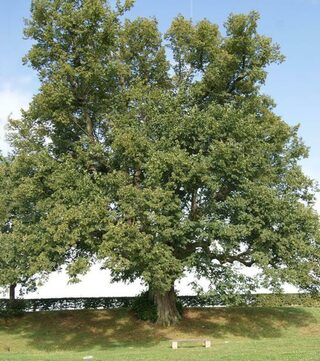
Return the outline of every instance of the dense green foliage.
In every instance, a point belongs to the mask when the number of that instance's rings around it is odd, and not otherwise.
[[[32,234],[32,226],[40,220],[40,214],[36,206],[37,202],[41,200],[45,193],[41,183],[41,179],[32,176],[34,172],[33,166],[35,161],[32,157],[22,154],[18,157],[14,157],[0,158],[0,182],[1,186],[0,197],[0,243],[1,247],[0,258],[0,286],[14,285],[19,284],[21,291],[35,289],[38,277],[44,279],[45,271],[54,270],[54,267],[50,267],[51,263],[47,258],[42,256],[43,252],[43,245],[36,234]],[[28,228],[28,232],[24,231]]]
[[[164,36],[158,31],[156,19],[123,20],[124,13],[130,9],[134,1],[117,2],[115,8],[103,0],[34,0],[30,19],[26,23],[25,36],[34,42],[25,60],[38,74],[41,86],[21,120],[11,120],[11,141],[15,151],[11,167],[24,164],[18,183],[27,185],[26,193],[18,195],[32,217],[27,221],[10,218],[13,231],[22,233],[27,249],[38,254],[31,270],[49,272],[66,262],[71,279],[85,272],[98,257],[112,273],[113,279],[129,281],[140,278],[148,285],[157,305],[160,322],[167,324],[178,320],[173,294],[174,282],[190,270],[208,278],[217,293],[250,291],[261,285],[278,289],[285,281],[307,290],[318,291],[320,281],[320,247],[318,233],[318,216],[314,210],[314,182],[303,174],[299,162],[307,153],[307,149],[297,135],[297,127],[291,127],[275,114],[273,101],[259,91],[266,78],[268,64],[281,62],[283,58],[277,45],[257,31],[258,13],[231,15],[225,23],[225,36],[207,19],[195,24],[179,15]],[[257,277],[249,277],[239,274],[239,268],[255,265],[260,271]],[[171,64],[165,48],[169,48],[174,60]],[[23,214],[24,209],[18,207],[16,214]],[[168,314],[163,308],[172,308]]]
[[[5,300],[5,302],[2,301],[4,300],[0,300],[0,318],[10,318],[14,317],[21,316],[25,313],[27,304],[25,300],[21,299],[17,299],[13,300]]]
[[[140,295],[134,300],[134,301],[132,305],[132,310],[139,319],[146,321],[156,322],[157,318],[157,310],[156,306],[149,296],[148,293],[144,293]]]

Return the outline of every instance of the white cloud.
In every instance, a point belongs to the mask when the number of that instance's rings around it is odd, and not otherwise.
[[[83,276],[80,283],[74,284],[68,284],[68,276],[65,271],[52,273],[49,277],[49,280],[43,286],[39,288],[37,292],[26,295],[26,298],[45,298],[68,297],[90,297],[133,296],[137,295],[143,290],[143,286],[137,281],[130,284],[126,284],[121,282],[115,283],[110,283],[111,279],[110,272],[106,270],[100,270],[100,264],[95,264],[87,275]]]
[[[20,111],[22,107],[23,109],[27,108],[29,103],[31,99],[31,93],[26,93],[20,90],[16,90],[11,84],[6,84],[0,87],[0,149],[5,152],[9,151],[9,147],[5,139],[6,128],[7,120],[9,116],[18,117],[21,115]]]
[[[140,279],[128,284],[121,282],[111,283],[111,278],[110,271],[100,269],[101,264],[97,262],[85,276],[81,277],[81,282],[76,284],[68,284],[68,276],[66,273],[65,268],[60,272],[53,272],[49,277],[48,281],[35,292],[27,294],[25,298],[45,298],[68,297],[90,297],[135,296],[141,293],[146,288],[141,284]],[[178,293],[182,295],[187,294],[194,294],[190,283],[195,280],[194,274],[187,274],[184,278],[179,281],[176,286]],[[202,280],[202,286],[206,288],[208,282]]]
[[[319,215],[320,213],[320,198],[318,197],[317,196],[317,200],[316,200],[314,208],[315,208]]]

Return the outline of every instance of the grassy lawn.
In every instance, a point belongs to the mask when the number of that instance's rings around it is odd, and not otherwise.
[[[160,360],[187,361],[217,360],[230,361],[320,361],[320,308],[216,308],[212,309],[186,309],[183,321],[178,326],[163,328],[138,321],[125,310],[48,312],[29,314],[22,317],[6,321],[0,319],[0,361],[30,361],[70,361],[81,360],[86,356],[93,356],[93,361],[103,360],[122,361],[156,361]],[[170,348],[169,340],[175,338],[207,338],[212,340],[212,348],[206,349],[195,344],[187,344],[175,351]]]

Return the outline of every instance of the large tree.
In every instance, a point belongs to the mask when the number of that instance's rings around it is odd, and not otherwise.
[[[131,0],[112,8],[105,0],[34,0],[24,34],[35,42],[25,59],[37,72],[42,86],[20,121],[11,121],[11,136],[17,155],[44,151],[51,171],[38,166],[38,173],[47,195],[36,206],[42,215],[35,226],[24,230],[38,236],[48,259],[54,256],[69,262],[69,271],[72,277],[86,270],[93,259],[100,258],[116,280],[133,280],[140,277],[148,286],[150,294],[157,306],[159,324],[175,323],[180,317],[175,305],[174,282],[190,270],[207,277],[218,290],[226,285],[254,284],[238,273],[239,266],[258,266],[260,284],[273,285],[289,282],[305,289],[319,289],[319,262],[318,217],[314,209],[314,184],[300,169],[299,160],[307,155],[307,150],[297,135],[297,128],[288,126],[273,110],[275,104],[259,90],[266,79],[267,65],[284,60],[276,44],[257,32],[258,13],[231,15],[225,24],[226,36],[222,35],[216,25],[204,20],[196,24],[180,16],[175,19],[164,38],[160,33],[155,19],[123,20],[123,14],[133,5]],[[172,50],[167,55],[165,44]]]

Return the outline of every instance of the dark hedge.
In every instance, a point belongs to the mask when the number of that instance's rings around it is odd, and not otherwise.
[[[54,298],[32,299],[24,299],[24,308],[26,312],[45,311],[71,310],[84,309],[106,309],[123,308],[127,308],[131,307],[134,297],[95,297],[93,298],[84,297],[80,298]],[[10,303],[20,301],[19,299],[12,301],[5,299],[0,299],[0,312],[6,309]]]
[[[81,298],[56,298],[34,299],[19,299],[12,301],[5,299],[0,299],[0,316],[13,316],[24,312],[47,311],[72,310],[91,309],[104,309],[127,308],[132,308],[136,297],[95,297],[93,298],[83,297]],[[320,307],[320,299],[319,295],[303,294],[256,294],[252,295],[239,297],[243,301],[236,304],[238,305],[273,307],[290,306]],[[202,307],[225,306],[217,297],[193,296],[178,296],[177,298],[180,304],[185,308],[192,307]]]

